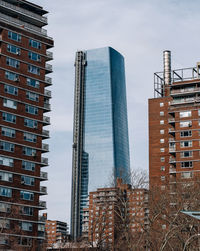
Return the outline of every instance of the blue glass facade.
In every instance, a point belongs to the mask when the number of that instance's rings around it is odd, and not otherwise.
[[[75,90],[78,101],[75,100],[76,108],[79,113],[75,114],[75,118],[81,118],[81,123],[74,119],[74,123],[78,124],[82,131],[80,133],[78,127],[74,131],[74,138],[75,152],[72,159],[78,159],[78,151],[81,151],[81,159],[80,163],[76,165],[77,170],[81,174],[79,179],[73,177],[72,182],[79,180],[81,184],[77,184],[79,188],[80,200],[79,208],[80,218],[80,229],[81,227],[81,221],[82,209],[86,206],[88,193],[102,187],[111,186],[117,177],[122,177],[125,183],[129,183],[130,164],[128,132],[126,93],[124,62],[123,56],[115,50],[109,47],[90,50],[84,52],[84,61],[77,61],[76,70],[77,77]],[[76,191],[72,190],[72,203],[74,203],[74,207],[79,203],[74,201]],[[83,107],[83,117],[80,113],[80,106],[78,110],[78,105]],[[75,135],[81,134],[79,142]],[[72,206],[72,218],[74,208]],[[79,150],[75,147],[80,145]],[[82,93],[78,92],[77,90],[82,90]],[[84,71],[84,77],[82,76]]]

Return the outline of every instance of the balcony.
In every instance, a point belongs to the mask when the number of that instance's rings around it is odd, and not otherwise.
[[[47,86],[53,85],[52,84],[52,78],[51,78],[47,76],[45,76],[45,82]]]
[[[50,90],[46,90],[45,88],[44,93],[44,95],[50,98],[53,97],[51,95],[51,91]]]
[[[175,139],[173,138],[169,138],[169,142],[175,142]]]
[[[169,169],[169,173],[176,173],[176,168],[170,167]]]
[[[46,74],[50,73],[54,70],[53,69],[52,65],[46,63],[45,66]]]
[[[169,163],[173,163],[171,164],[176,163],[176,159],[172,157],[169,158]]]
[[[14,26],[17,26],[19,28],[29,31],[29,32],[37,34],[41,36],[47,37],[49,39],[53,39],[47,36],[47,31],[44,29],[28,23],[22,21],[16,18],[11,17],[7,15],[5,15],[2,13],[0,13],[0,19]]]
[[[43,186],[40,186],[40,193],[43,195],[47,195],[47,187]]]
[[[46,52],[46,56],[47,56],[46,60],[49,60],[47,61],[52,60],[53,60],[53,52],[47,51]]]
[[[48,158],[42,157],[41,158],[41,163],[45,165],[48,165]]]
[[[36,25],[40,26],[47,25],[47,17],[41,16],[25,9],[9,3],[4,1],[0,0],[0,8],[6,9],[10,14],[19,15],[21,15],[23,19],[35,24]]]
[[[46,172],[42,172],[41,170],[40,174],[40,178],[44,180],[48,180],[48,173]]]
[[[170,102],[171,105],[175,105],[184,104],[198,102],[196,103],[200,102],[200,98],[195,98],[194,97],[186,99],[174,100]]]
[[[42,134],[43,138],[49,138],[50,135],[49,130],[42,130]]]
[[[192,88],[187,88],[175,89],[171,91],[171,95],[174,96],[176,96],[185,94],[196,93],[200,92],[200,88],[198,87],[190,87]]]
[[[39,207],[43,209],[46,209],[46,201],[39,201]]]
[[[49,103],[45,102],[44,104],[44,108],[49,111],[51,110],[51,105]]]
[[[43,222],[47,221],[46,220],[46,218],[44,216],[40,215],[38,217],[38,221]]]
[[[44,143],[42,143],[42,151],[44,152],[48,152],[49,150],[49,145]]]
[[[43,116],[43,123],[49,125],[50,125],[50,117],[46,116]]]
[[[169,118],[168,121],[170,123],[175,123],[175,118]]]
[[[176,151],[176,147],[169,147],[169,152],[175,152]]]
[[[175,133],[175,128],[169,128],[168,132],[171,133]]]

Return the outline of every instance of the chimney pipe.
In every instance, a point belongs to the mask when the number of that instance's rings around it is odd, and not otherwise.
[[[171,51],[167,50],[166,49],[163,53],[163,57],[164,69],[164,84],[166,85],[170,85],[171,83]]]

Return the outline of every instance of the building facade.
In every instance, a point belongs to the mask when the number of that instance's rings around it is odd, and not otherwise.
[[[48,51],[53,45],[53,39],[47,36],[47,31],[41,27],[47,25],[47,18],[44,16],[47,12],[43,8],[28,1],[22,0],[1,0],[0,5],[0,84],[0,189],[0,244],[5,246],[6,250],[10,248],[23,250],[23,248],[28,246],[37,247],[43,242],[44,238],[45,223],[39,215],[39,211],[46,208],[46,202],[41,200],[41,196],[47,194],[47,190],[45,186],[41,186],[41,182],[47,180],[47,172],[42,171],[42,167],[48,166],[48,159],[41,154],[48,152],[49,148],[48,144],[42,142],[49,137],[49,131],[42,128],[50,124],[50,119],[46,114],[50,109],[49,99],[51,98],[51,91],[45,88],[52,84],[51,78],[45,75],[52,72],[52,66],[46,62],[52,59],[52,53]]]
[[[155,81],[154,85],[155,97],[149,100],[149,164],[150,186],[158,185],[163,191],[169,189],[170,194],[175,194],[178,184],[183,183],[189,184],[189,182],[199,178],[200,164],[200,143],[199,139],[200,131],[200,91],[199,68],[199,64],[195,67],[185,69],[171,70],[171,60],[169,51],[164,51],[164,72],[155,73],[154,77]]]
[[[95,247],[107,248],[107,250],[111,250],[118,247],[119,248],[121,244],[127,236],[132,245],[136,241],[134,238],[138,238],[139,235],[144,232],[148,225],[148,216],[149,212],[148,205],[148,191],[145,189],[133,189],[130,185],[122,183],[122,179],[117,179],[117,186],[108,188],[98,188],[95,192],[90,192],[89,197],[89,207],[84,209],[83,218],[83,236],[88,236],[88,240],[91,245]]]
[[[45,227],[46,235],[47,247],[51,248],[52,247],[56,246],[56,244],[63,244],[67,241],[68,227],[66,222],[64,222],[53,220],[46,220]]]
[[[81,235],[82,223],[82,218],[83,208],[87,205],[89,191],[93,191],[99,187],[103,187],[107,186],[112,182],[116,180],[116,177],[122,177],[124,181],[129,182],[130,163],[129,152],[128,127],[127,118],[126,89],[125,83],[124,60],[122,54],[109,47],[85,51],[78,51],[76,55],[75,68],[75,88],[74,111],[73,146],[72,183],[71,225],[71,234],[74,239]]]

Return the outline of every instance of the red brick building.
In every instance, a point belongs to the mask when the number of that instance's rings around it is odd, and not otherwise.
[[[131,236],[133,236],[137,233],[142,233],[148,224],[148,193],[146,189],[133,189],[130,185],[126,184],[122,184],[122,180],[118,178],[117,186],[109,188],[100,188],[94,192],[90,192],[89,199],[89,208],[84,210],[83,219],[83,236],[86,236],[88,232],[88,239],[90,243],[94,246],[102,245],[102,243],[104,247],[114,247],[116,244],[116,240],[119,240],[122,232],[126,229],[127,233]]]
[[[52,72],[52,66],[46,62],[52,59],[52,53],[48,51],[53,45],[53,40],[42,27],[47,25],[47,19],[44,15],[48,12],[41,7],[25,0],[2,0],[0,3],[0,54],[1,52],[0,68],[0,162],[0,244],[6,246],[6,248],[20,246],[21,251],[23,247],[30,246],[38,246],[44,239],[44,222],[39,215],[39,211],[46,208],[46,202],[41,200],[41,196],[47,194],[47,190],[45,186],[41,186],[41,182],[47,180],[47,173],[42,171],[42,167],[48,166],[48,159],[41,154],[48,152],[50,146],[42,141],[49,138],[49,131],[42,128],[50,124],[50,119],[46,114],[50,109],[49,99],[51,98],[51,91],[45,88],[52,84],[51,78],[45,75]]]
[[[200,171],[200,143],[199,139],[200,131],[200,91],[199,68],[199,64],[195,67],[185,69],[171,70],[171,60],[169,51],[164,51],[164,72],[155,73],[154,78],[154,87],[155,97],[149,100],[149,164],[150,186],[158,185],[163,191],[169,188],[171,194],[175,193],[176,185],[179,183],[188,183],[196,178]]]

